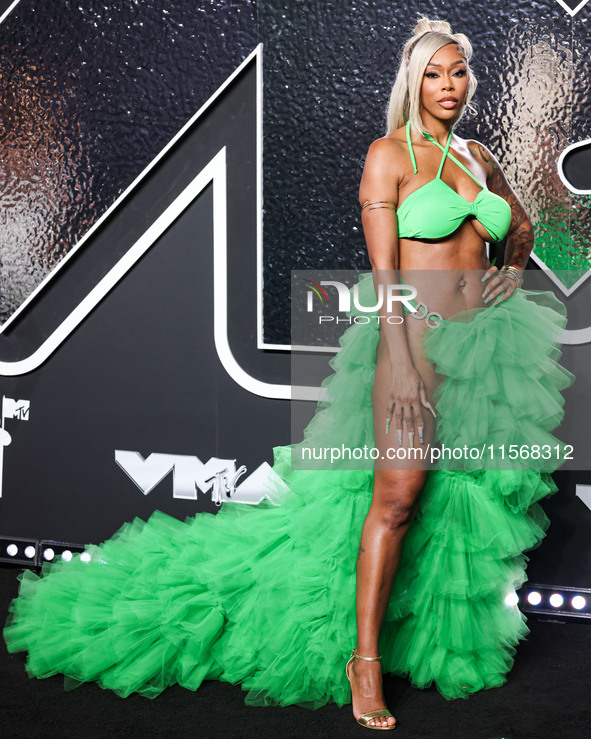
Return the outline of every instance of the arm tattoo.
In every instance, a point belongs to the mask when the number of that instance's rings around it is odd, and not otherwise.
[[[507,236],[504,261],[508,265],[515,265],[524,270],[533,246],[533,229],[528,216],[517,196],[509,185],[496,159],[489,153],[487,149],[477,142],[470,142],[469,147],[470,153],[488,169],[487,186],[490,191],[498,195],[507,201],[511,209],[511,224]]]
[[[505,250],[504,261],[506,265],[516,266],[524,270],[533,247],[534,235],[530,221],[527,219],[521,224],[520,224],[508,234]]]
[[[362,553],[366,552],[365,551],[365,550],[361,545],[359,548],[358,555],[357,559],[360,560]]]

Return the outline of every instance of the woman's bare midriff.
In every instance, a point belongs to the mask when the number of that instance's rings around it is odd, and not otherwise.
[[[477,233],[472,221],[467,220],[448,239],[437,241],[423,241],[403,238],[399,239],[399,272],[403,280],[415,286],[418,292],[416,300],[422,301],[432,310],[438,311],[446,317],[459,311],[484,305],[481,298],[482,288],[481,277],[490,265],[486,255],[485,244],[481,235]]]

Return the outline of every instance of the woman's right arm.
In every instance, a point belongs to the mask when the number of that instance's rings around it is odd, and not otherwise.
[[[385,138],[374,141],[368,150],[359,191],[359,198],[362,209],[362,222],[377,295],[381,285],[385,297],[387,284],[398,284],[399,255],[398,228],[396,211],[401,174],[397,142]],[[422,444],[424,426],[420,404],[430,409],[423,382],[412,362],[407,339],[402,304],[396,300],[389,311],[384,299],[380,311],[380,330],[385,339],[392,369],[388,397],[388,407],[384,409],[384,420],[393,418],[397,431],[398,442],[401,446],[403,430],[410,432],[416,428]]]

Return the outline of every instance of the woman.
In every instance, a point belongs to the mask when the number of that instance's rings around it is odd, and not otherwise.
[[[442,320],[459,312],[509,300],[523,280],[522,274],[534,243],[531,222],[492,154],[480,142],[463,140],[451,132],[476,90],[476,81],[470,69],[471,44],[463,34],[452,35],[449,23],[422,18],[405,46],[401,66],[391,94],[387,136],[374,142],[369,148],[360,189],[364,230],[377,286],[400,281],[413,284],[428,305],[428,310]],[[404,539],[416,511],[428,473],[426,465],[414,462],[394,465],[390,462],[376,464],[372,504],[363,528],[357,571],[357,614],[358,640],[348,672],[352,686],[354,714],[359,722],[374,728],[392,729],[396,721],[385,708],[381,688],[378,641]],[[423,343],[427,322],[407,320],[381,323],[373,397],[374,430],[377,447],[385,452],[393,442],[388,432],[395,429],[398,445],[426,449],[434,440],[435,425],[431,403],[438,380],[432,363],[426,358]],[[498,241],[506,235],[505,265],[500,271],[489,264],[484,241]]]
[[[540,542],[547,522],[536,501],[556,489],[547,473],[557,462],[548,460],[541,472],[520,467],[498,470],[440,468],[427,473],[425,462],[386,459],[391,449],[426,449],[434,438],[451,446],[465,441],[501,443],[508,428],[515,429],[512,441],[549,442],[562,414],[560,391],[571,379],[556,363],[556,337],[565,320],[558,301],[545,293],[546,307],[514,292],[531,248],[531,225],[491,155],[480,144],[464,142],[450,131],[476,86],[468,66],[470,47],[465,36],[451,36],[447,24],[422,19],[407,46],[393,94],[393,131],[370,148],[361,186],[364,226],[377,287],[395,278],[416,286],[427,318],[414,321],[394,309],[388,320],[354,325],[344,334],[323,399],[299,446],[275,448],[275,470],[288,485],[279,506],[225,504],[216,517],[203,513],[183,523],[157,512],[146,523],[134,520],[101,546],[89,548],[90,559],[44,565],[41,579],[26,570],[4,634],[10,651],[28,651],[27,672],[40,678],[59,673],[76,682],[93,680],[125,697],[135,690],[152,698],[174,682],[195,690],[205,678],[243,683],[249,704],[300,704],[315,708],[331,700],[342,705],[353,699],[354,717],[367,728],[389,731],[396,723],[384,706],[378,657],[378,634],[385,670],[410,676],[419,687],[434,683],[450,699],[504,683],[517,639],[528,633],[518,609],[504,605],[505,594],[524,579],[523,551]],[[311,447],[374,446],[382,453],[375,469],[292,469],[292,457]],[[509,232],[506,271],[488,267],[483,240]],[[419,211],[403,205],[427,197],[430,212],[447,199],[448,205],[433,220],[414,229]],[[370,279],[361,278],[362,303],[376,295]],[[399,127],[410,116],[430,137]],[[345,672],[343,664],[357,632],[357,646]],[[495,310],[482,309],[487,300],[498,299]],[[439,144],[447,151],[440,163]]]
[[[360,189],[365,234],[373,270],[380,274],[376,282],[397,282],[395,271],[410,274],[414,286],[421,282],[420,270],[453,270],[443,289],[419,288],[419,294],[429,294],[429,309],[448,315],[483,305],[492,299],[507,300],[518,286],[533,244],[533,228],[518,198],[507,183],[494,157],[480,143],[462,140],[450,130],[461,117],[477,85],[468,64],[472,52],[469,40],[462,34],[452,35],[448,23],[421,19],[405,47],[401,67],[391,95],[387,136],[374,142],[368,152]],[[377,657],[379,632],[404,539],[426,479],[427,469],[376,469],[372,505],[364,525],[360,549],[357,584],[358,641],[356,656]],[[387,448],[386,429],[393,417],[397,436],[413,447],[416,438],[423,449],[433,441],[434,427],[430,403],[436,383],[435,372],[422,351],[421,340],[426,323],[407,320],[400,324],[382,322],[373,399],[375,436],[379,448]],[[507,201],[506,215],[499,203],[499,239],[507,232],[506,270],[489,269],[483,291],[478,288],[479,272],[489,268],[484,242],[493,238],[469,206],[485,188]],[[449,226],[445,203],[439,203],[440,213],[421,212],[424,228],[399,229],[395,211],[410,197],[424,187],[432,188],[432,208],[438,208],[437,188],[441,192],[441,181],[467,202]],[[354,658],[351,667],[354,714],[383,706],[378,663]],[[390,716],[371,719],[370,725],[387,728],[395,723]],[[465,173],[436,146],[454,153],[469,171]],[[442,236],[437,217],[444,222]],[[417,203],[409,214],[422,208]]]

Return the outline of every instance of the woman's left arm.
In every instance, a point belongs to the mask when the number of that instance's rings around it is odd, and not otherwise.
[[[472,140],[469,144],[469,149],[473,156],[487,169],[487,186],[489,190],[503,198],[509,205],[511,209],[511,223],[507,235],[504,256],[504,266],[524,270],[533,247],[534,239],[533,228],[529,217],[517,195],[507,181],[498,162],[488,149],[478,142]],[[518,285],[510,276],[510,272],[501,272],[492,266],[487,272],[487,285],[484,292],[485,297],[491,296],[489,302],[502,293],[504,293],[497,303],[509,298]],[[495,275],[494,281],[489,279]]]

